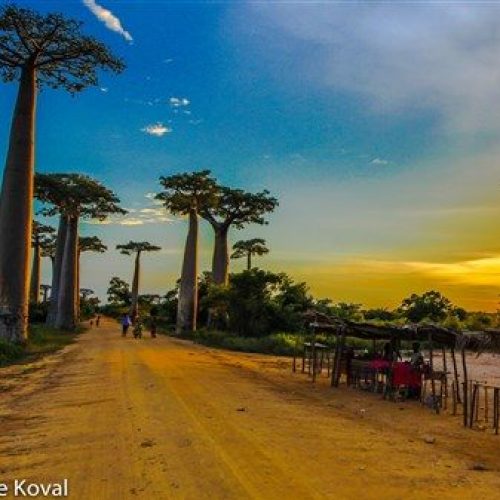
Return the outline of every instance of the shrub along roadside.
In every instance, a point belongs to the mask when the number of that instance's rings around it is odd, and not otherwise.
[[[29,336],[27,344],[23,345],[10,343],[0,339],[0,366],[4,366],[10,363],[22,361],[28,358],[50,354],[60,349],[73,342],[78,334],[84,331],[84,327],[79,327],[74,331],[63,331],[40,324],[34,324],[29,326]]]

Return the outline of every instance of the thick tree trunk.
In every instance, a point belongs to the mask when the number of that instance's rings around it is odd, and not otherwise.
[[[189,229],[186,242],[180,285],[177,316],[176,331],[179,334],[183,332],[196,330],[196,324],[198,293],[198,284],[197,280],[198,274],[198,260],[197,256],[198,248],[198,216],[196,210],[191,210],[189,217]]]
[[[59,221],[58,232],[56,242],[56,251],[55,258],[53,259],[50,303],[46,323],[49,326],[55,326],[57,315],[60,280],[61,272],[67,233],[68,223],[68,219],[66,215],[61,215]]]
[[[60,281],[58,297],[58,308],[56,320],[56,327],[61,329],[72,330],[76,327],[77,312],[76,311],[76,296],[78,249],[78,217],[70,217],[68,223],[67,234],[60,276]]]
[[[135,259],[134,273],[133,278],[131,295],[131,299],[130,316],[134,324],[138,315],[138,308],[139,286],[140,264],[140,252],[137,252]]]
[[[228,281],[228,269],[229,265],[228,244],[228,228],[224,226],[214,226],[215,237],[213,258],[212,261],[212,277],[215,284],[222,285],[227,285]]]
[[[32,223],[32,207],[34,183],[34,141],[36,94],[36,73],[34,67],[25,66],[22,71],[17,99],[12,121],[7,155],[0,198],[0,338],[16,342],[24,342],[27,337],[29,286],[29,266]]]
[[[248,251],[247,256],[247,270],[250,271],[252,267],[252,265],[251,261],[252,255],[250,251]]]
[[[34,245],[33,254],[33,259],[31,276],[30,293],[30,302],[37,304],[40,302],[40,282],[41,278],[40,261],[40,244],[38,238]]]

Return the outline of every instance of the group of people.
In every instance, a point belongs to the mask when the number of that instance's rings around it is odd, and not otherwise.
[[[133,322],[129,314],[124,314],[121,319],[122,331],[122,337],[126,337],[129,330],[132,325],[133,327],[133,337],[137,339],[142,338],[144,325],[143,324],[143,320],[138,315]],[[157,324],[155,316],[151,316],[149,323],[150,333],[152,338],[156,338],[157,332]]]

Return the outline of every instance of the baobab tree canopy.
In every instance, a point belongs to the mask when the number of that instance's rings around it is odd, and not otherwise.
[[[259,238],[253,238],[255,239],[244,240],[240,240],[236,242],[233,246],[233,252],[231,256],[234,259],[246,257],[248,254],[253,255],[263,255],[269,253],[269,250],[266,246],[266,240]]]
[[[81,33],[82,22],[66,18],[59,13],[40,14],[32,10],[9,5],[0,9],[0,77],[7,82],[19,79],[22,71],[27,65],[36,71],[38,86],[47,86],[53,88],[63,88],[72,93],[80,91],[87,87],[98,84],[97,69],[104,69],[119,73],[125,68],[122,60],[112,55],[105,45],[92,38]]]
[[[50,244],[53,239],[53,234],[55,233],[55,229],[52,227],[41,223],[37,221],[33,221],[32,230],[32,246],[39,245],[41,249],[46,245]]]
[[[160,177],[160,183],[164,189],[164,191],[156,195],[156,199],[162,201],[167,210],[174,214],[187,214],[193,209],[197,211],[208,206],[215,206],[216,202],[217,185],[215,179],[210,176],[211,174],[210,170],[203,170],[197,172],[178,174],[170,176],[164,176]]]
[[[153,245],[148,242],[137,242],[131,241],[126,244],[120,244],[116,247],[122,254],[126,255],[130,255],[134,253],[146,252],[155,251],[160,251],[161,247]]]
[[[200,215],[213,225],[232,226],[238,229],[242,228],[247,224],[258,224],[263,225],[268,223],[264,217],[265,214],[273,211],[278,205],[278,200],[270,195],[268,189],[258,193],[250,193],[240,189],[234,189],[222,186],[218,190],[215,204],[206,206],[200,210]]]
[[[99,237],[95,236],[85,236],[79,238],[79,242],[78,247],[80,252],[87,252],[91,251],[92,252],[103,253],[107,251],[107,246],[101,241]]]
[[[68,215],[103,220],[110,214],[126,214],[125,210],[117,204],[121,201],[114,193],[99,182],[85,175],[77,174],[35,174],[35,195],[41,201],[53,205],[42,209],[41,214],[51,216],[61,213]]]

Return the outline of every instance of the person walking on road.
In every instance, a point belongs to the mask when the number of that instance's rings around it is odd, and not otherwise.
[[[128,314],[124,314],[122,318],[121,325],[122,323],[122,337],[126,337],[128,330],[132,323],[132,322],[129,315]]]
[[[150,324],[150,330],[151,336],[152,338],[156,338],[157,332],[157,322],[156,317],[155,315],[151,315]]]
[[[96,320],[96,327],[99,328],[100,324],[100,319],[101,319],[100,315],[97,315]]]

